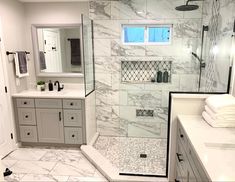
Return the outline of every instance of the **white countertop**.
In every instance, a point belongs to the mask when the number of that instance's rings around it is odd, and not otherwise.
[[[201,116],[193,116],[179,115],[178,117],[184,129],[187,134],[189,139],[204,167],[212,181],[219,181],[223,182],[230,181],[235,181],[235,128],[214,128],[209,125],[203,120]]]
[[[84,90],[68,89],[67,90],[63,90],[59,92],[57,91],[46,91],[40,92],[42,91],[29,90],[23,91],[19,93],[13,94],[12,97],[17,98],[56,98],[78,99],[83,99],[85,98],[85,94]]]

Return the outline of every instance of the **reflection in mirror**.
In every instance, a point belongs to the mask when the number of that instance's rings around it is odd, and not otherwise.
[[[72,27],[60,28],[38,28],[37,30],[39,58],[39,65],[41,73],[82,73],[82,69],[81,40],[81,34],[80,27]]]

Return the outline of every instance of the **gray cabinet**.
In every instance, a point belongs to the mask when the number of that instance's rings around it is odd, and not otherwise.
[[[207,177],[206,173],[201,165],[199,160],[196,156],[196,153],[193,148],[188,138],[186,133],[180,123],[179,121],[178,123],[177,136],[177,143],[176,162],[176,180],[174,181],[181,182],[198,182],[205,181],[205,182],[209,181]]]
[[[64,135],[63,116],[62,109],[36,109],[37,125],[38,132],[38,136],[39,142],[54,143],[64,143]]]
[[[18,119],[19,136],[21,142],[33,142],[65,144],[81,144],[85,143],[85,137],[83,137],[85,134],[84,125],[84,118],[85,104],[83,100],[77,99],[52,99],[30,98],[16,98],[15,102],[16,110],[16,115]]]

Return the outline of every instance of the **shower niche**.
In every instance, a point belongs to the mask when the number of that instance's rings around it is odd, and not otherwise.
[[[172,65],[172,61],[162,60],[164,61],[141,61],[137,60],[139,61],[121,61],[121,82],[124,83],[146,83],[150,82],[155,83],[171,83]]]

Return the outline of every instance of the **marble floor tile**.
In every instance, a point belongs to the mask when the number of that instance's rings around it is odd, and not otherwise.
[[[40,159],[46,152],[47,151],[43,149],[29,148],[22,148],[18,149],[13,152],[4,159],[9,160],[21,160],[36,161]]]
[[[11,154],[2,160],[3,168],[8,168],[13,171],[12,175],[5,177],[5,181],[10,182],[20,182],[24,181],[30,182],[39,181],[47,182],[56,181],[60,182],[71,181],[87,181],[100,182],[107,181],[103,175],[86,159],[78,148],[44,147],[28,147],[26,148],[20,148],[11,153]]]
[[[40,159],[40,161],[44,161],[59,162],[72,162],[79,161],[83,156],[81,152],[82,151],[76,150],[50,150],[52,151],[47,151],[44,156]]]
[[[69,178],[69,176],[54,176],[46,174],[47,175],[35,174],[27,174],[19,181],[26,182],[36,181],[39,182],[67,182]]]
[[[19,173],[36,174],[49,174],[49,173],[53,168],[56,164],[56,162],[52,162],[36,161],[19,161],[10,168],[14,173]]]
[[[12,167],[17,161],[18,160],[3,160],[1,161],[2,163],[2,167],[3,169]]]
[[[70,177],[69,177],[68,181],[71,182],[108,182],[107,179],[103,178],[95,177],[78,177],[72,176]]]
[[[22,178],[27,174],[16,174],[15,173],[11,174],[11,175],[4,178],[6,182],[18,182],[22,181]]]
[[[82,159],[78,162],[72,162],[66,163],[62,162],[58,162],[54,168],[51,172],[50,174],[53,175],[60,175],[77,176],[84,177],[84,176],[88,177],[92,177],[95,173],[96,168],[92,166],[89,162],[84,159]]]

